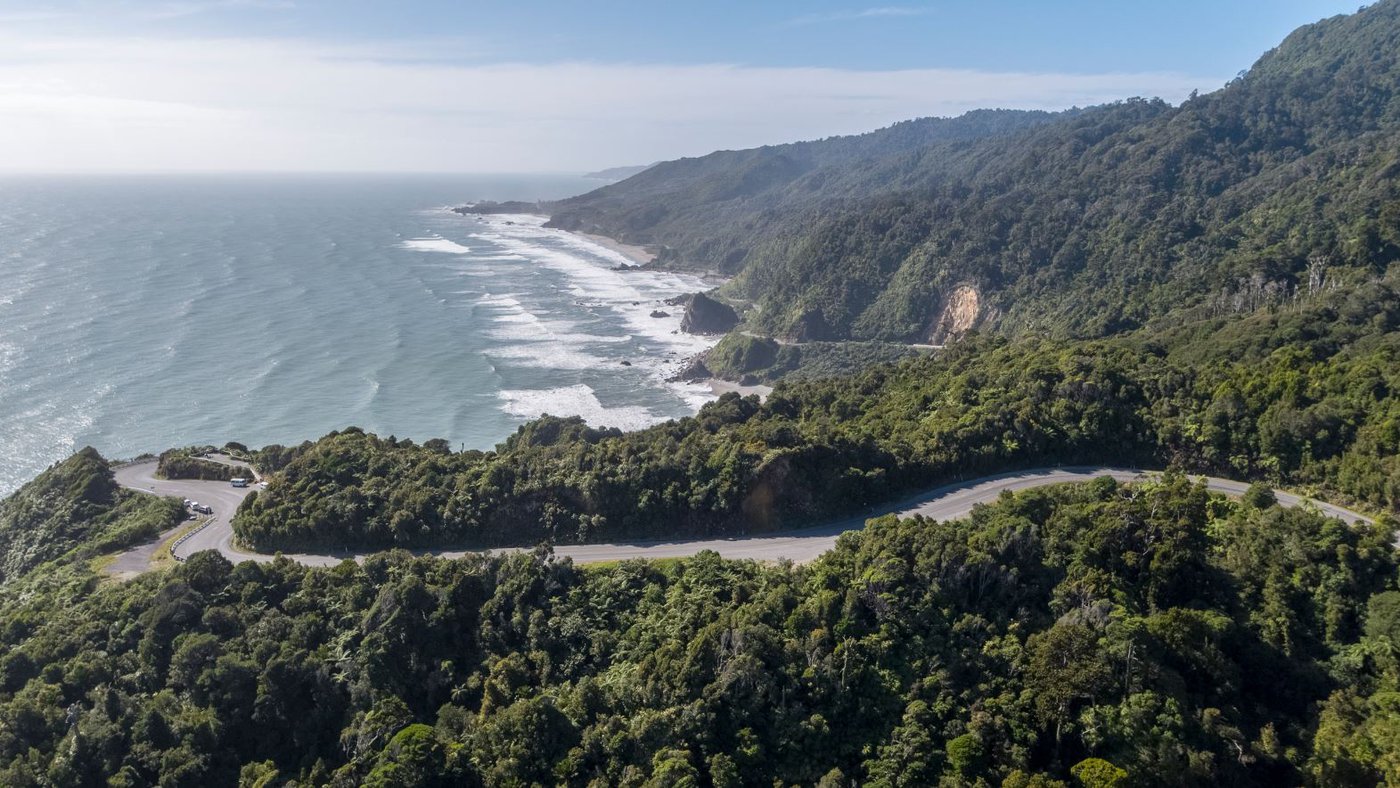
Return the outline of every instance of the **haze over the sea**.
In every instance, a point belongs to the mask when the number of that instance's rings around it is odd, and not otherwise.
[[[590,423],[631,428],[690,413],[707,396],[703,389],[664,383],[667,372],[711,341],[677,333],[680,310],[653,319],[662,299],[706,286],[693,276],[614,271],[624,258],[575,236],[544,229],[525,217],[462,217],[444,208],[470,200],[557,198],[599,185],[576,177],[204,176],[22,177],[0,179],[0,383],[0,495],[86,444],[113,458],[199,442],[296,443],[350,425],[413,439],[448,438],[454,447],[489,448],[524,421],[545,412],[583,415]]]

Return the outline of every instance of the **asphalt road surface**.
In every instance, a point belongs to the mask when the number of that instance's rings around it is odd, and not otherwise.
[[[177,558],[184,559],[196,552],[207,549],[216,549],[233,559],[231,519],[240,504],[253,488],[235,488],[225,481],[209,481],[184,479],[170,480],[155,478],[157,461],[153,459],[120,467],[115,470],[116,480],[121,486],[144,492],[192,500],[208,506],[213,510],[213,514],[199,532],[183,543],[174,551]],[[148,550],[146,557],[147,563],[157,548],[169,537],[171,532],[166,532],[154,543],[136,548],[119,557],[117,563],[110,567],[113,571],[122,571],[137,552]]]
[[[739,559],[810,561],[833,547],[839,534],[863,527],[867,519],[889,513],[904,515],[920,514],[943,521],[967,516],[977,504],[993,502],[1003,492],[1057,484],[1083,482],[1108,475],[1122,482],[1140,481],[1155,474],[1132,469],[1101,467],[1065,467],[1017,471],[942,486],[887,506],[824,525],[772,535],[701,540],[684,540],[557,546],[554,552],[583,563],[641,558],[686,557],[710,549],[726,558]],[[133,489],[196,500],[215,509],[210,523],[176,549],[179,560],[205,549],[217,550],[231,561],[271,560],[273,556],[242,551],[233,545],[232,515],[250,490],[231,487],[227,482],[187,480],[162,480],[154,478],[155,460],[121,467],[116,471],[118,483]],[[1369,518],[1344,508],[1279,491],[1275,492],[1280,504],[1291,507],[1307,504],[1348,523],[1369,522]],[[359,560],[366,554],[344,553],[336,554],[286,554],[289,558],[310,566],[330,566],[348,558]],[[1211,477],[1204,477],[1209,491],[1238,497],[1250,486],[1246,483]],[[160,542],[127,552],[120,560],[124,567],[140,559],[124,560],[149,547],[146,562]],[[454,558],[480,551],[422,551],[426,554]]]

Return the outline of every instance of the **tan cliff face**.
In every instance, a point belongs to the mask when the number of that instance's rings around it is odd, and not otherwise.
[[[960,339],[975,326],[981,313],[980,296],[976,289],[967,285],[956,287],[945,300],[941,311],[930,332],[928,340],[931,344],[944,344]]]

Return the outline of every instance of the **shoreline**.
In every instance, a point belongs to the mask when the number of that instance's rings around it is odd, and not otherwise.
[[[683,356],[652,356],[660,384],[688,403],[691,416],[706,403],[732,392],[744,397],[754,395],[764,400],[771,392],[773,387],[762,385],[744,385],[715,378],[684,381],[674,376],[696,358],[702,356],[719,341],[719,337],[696,335],[695,339],[703,342],[704,349],[694,348]],[[656,257],[639,246],[620,242],[607,236],[559,228],[543,228],[549,217],[542,213],[463,213],[452,211],[488,224],[525,222],[565,236],[624,258],[632,263],[615,266],[611,270],[623,272],[634,271],[644,274],[652,271],[640,267]],[[678,272],[693,276],[705,285],[693,292],[704,292],[706,288],[718,286],[724,279],[688,272]],[[665,301],[654,304],[633,303],[634,308],[640,306],[643,312],[667,309],[672,317],[675,312]],[[628,367],[642,362],[630,358]]]
[[[638,265],[646,265],[653,261],[657,255],[648,251],[642,246],[624,243],[607,236],[579,231],[565,231],[583,238],[626,257]]]
[[[675,374],[715,345],[721,337],[702,335],[690,335],[691,341],[680,344],[692,345],[686,352],[664,356],[649,356],[648,360],[654,363],[658,383],[687,402],[691,416],[704,404],[730,392],[744,396],[755,395],[765,399],[772,390],[771,386],[746,386],[718,379],[688,380],[675,379]],[[463,214],[485,224],[512,223],[526,223],[538,226],[549,232],[571,237],[578,243],[582,243],[624,258],[632,263],[610,267],[624,277],[630,272],[642,275],[655,272],[640,266],[655,257],[641,247],[620,242],[607,236],[557,228],[544,228],[549,217],[541,213]],[[632,301],[632,306],[656,318],[656,310],[667,311],[666,318],[678,318],[677,311],[670,306],[674,298],[653,302]],[[677,296],[685,296],[693,292],[703,292],[722,283],[708,276],[687,272],[668,272],[695,278],[701,286],[692,291],[681,292]],[[632,357],[628,366],[651,365]],[[671,330],[669,334],[681,334],[680,330]]]
[[[761,384],[745,385],[716,378],[707,378],[696,382],[706,386],[717,396],[732,392],[742,396],[757,395],[761,401],[765,399],[773,392],[773,387]]]
[[[636,265],[641,266],[651,262],[658,256],[639,245],[625,243],[604,235],[557,228],[562,232],[585,239],[595,244],[625,257]],[[507,216],[512,215],[536,217],[543,220],[542,224],[548,222],[551,218],[548,214],[531,212],[527,213],[502,213],[488,212],[478,213],[467,211],[454,207],[450,207],[446,210],[464,217],[471,216],[480,219],[492,216]]]

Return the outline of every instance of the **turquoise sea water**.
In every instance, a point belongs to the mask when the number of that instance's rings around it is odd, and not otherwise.
[[[592,423],[629,428],[691,413],[708,396],[702,389],[663,382],[679,363],[710,342],[676,332],[680,316],[650,317],[665,298],[707,286],[691,276],[617,271],[622,258],[581,238],[541,228],[532,217],[462,217],[444,209],[471,200],[548,199],[586,191],[600,184],[574,177],[348,176],[205,176],[13,177],[0,179],[0,493],[6,493],[84,444],[115,458],[196,443],[290,444],[350,425],[417,440],[441,436],[467,448],[488,448],[539,413],[581,414]]]

